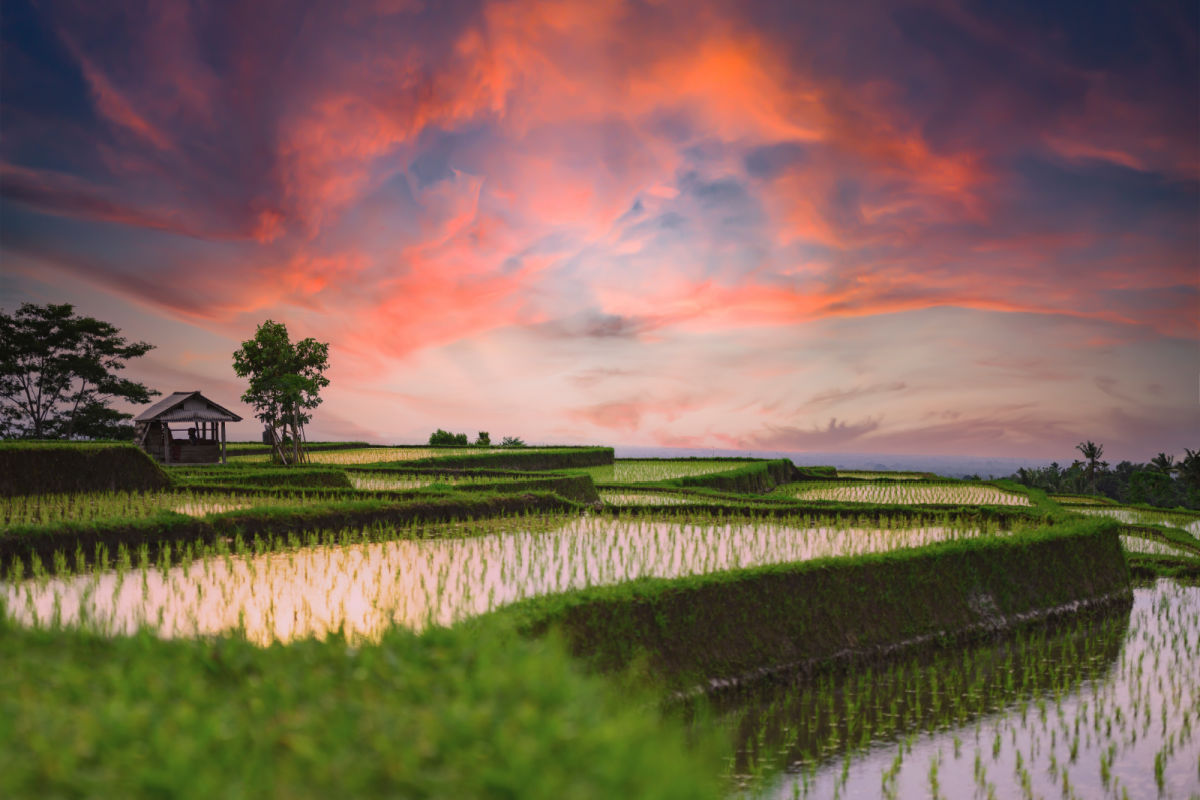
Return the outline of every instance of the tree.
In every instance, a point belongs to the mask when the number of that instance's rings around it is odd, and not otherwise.
[[[490,446],[491,442],[489,432],[483,431],[479,431],[475,445],[480,446]]]
[[[0,435],[40,438],[123,438],[132,436],[131,415],[111,409],[108,404],[117,398],[139,405],[160,394],[141,383],[118,377],[128,360],[145,355],[154,346],[144,342],[129,343],[112,324],[93,318],[75,315],[72,304],[37,305],[24,302],[12,316],[0,312]]]
[[[464,446],[468,445],[468,439],[466,433],[460,433],[456,434],[440,429],[430,435],[429,442],[430,446]]]
[[[319,391],[330,384],[324,373],[328,366],[328,345],[309,337],[292,344],[285,325],[268,319],[258,327],[255,337],[242,343],[242,348],[233,354],[235,373],[240,377],[249,377],[249,388],[240,399],[255,408],[257,417],[268,429],[276,460],[286,464],[295,464],[304,462],[304,427],[311,419],[309,412],[321,403]]]
[[[1179,467],[1174,462],[1174,456],[1160,452],[1150,461],[1150,466],[1167,475],[1169,475],[1177,471]]]
[[[1194,451],[1189,448],[1185,448],[1185,456],[1178,469],[1179,475],[1185,484],[1190,488],[1200,490],[1200,448]]]
[[[1091,492],[1095,493],[1096,472],[1097,466],[1107,467],[1107,463],[1099,461],[1103,453],[1103,446],[1089,440],[1079,444],[1075,447],[1083,455],[1087,465],[1086,475]]]
[[[524,441],[518,437],[507,436],[502,439],[499,447],[512,448],[526,447],[526,445]]]

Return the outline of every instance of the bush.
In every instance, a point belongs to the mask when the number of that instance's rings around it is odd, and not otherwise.
[[[468,446],[467,434],[463,433],[455,434],[444,430],[440,428],[429,436],[429,446]]]

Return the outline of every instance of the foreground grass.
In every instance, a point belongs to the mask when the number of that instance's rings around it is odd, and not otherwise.
[[[660,721],[651,705],[582,674],[554,641],[526,641],[498,631],[434,629],[421,636],[390,630],[379,643],[356,647],[336,637],[262,649],[237,638],[165,641],[148,636],[104,638],[63,631],[23,630],[0,626],[0,797],[278,797],[699,798],[719,796],[715,750],[702,744],[686,751],[680,731]]]

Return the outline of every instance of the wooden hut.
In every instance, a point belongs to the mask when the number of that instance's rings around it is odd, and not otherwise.
[[[149,455],[166,464],[226,463],[226,422],[241,422],[241,417],[208,399],[198,391],[175,392],[135,417],[135,440]]]

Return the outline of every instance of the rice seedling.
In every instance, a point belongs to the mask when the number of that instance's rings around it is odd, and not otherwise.
[[[1196,537],[1200,537],[1200,515],[1127,507],[1104,507],[1102,508],[1071,508],[1077,513],[1093,516],[1105,516],[1129,524],[1159,525],[1181,529]]]
[[[606,490],[599,493],[602,501],[608,505],[681,505],[694,501],[694,496],[664,492],[639,492]]]
[[[235,638],[163,641],[144,636],[101,639],[73,632],[17,630],[0,627],[0,798],[442,797],[451,798],[518,797],[534,800],[627,797],[654,800],[716,800],[721,789],[714,769],[717,747],[685,743],[683,731],[658,719],[651,696],[627,688],[621,692],[576,668],[567,653],[545,641],[515,640],[499,631],[433,630],[420,637],[396,628],[375,644],[351,643],[339,637],[262,649]]]
[[[368,447],[359,449],[320,451],[314,451],[307,454],[308,462],[312,464],[345,465],[358,465],[387,462],[408,461],[421,459],[470,454],[507,452],[500,448],[468,447],[459,448],[385,447]],[[270,454],[234,455],[229,461],[245,463],[266,462],[270,460]],[[524,448],[521,452],[537,452],[537,448]]]
[[[802,500],[816,500],[906,505],[915,504],[986,505],[1012,505],[1027,506],[1031,504],[1026,496],[984,484],[957,483],[884,483],[864,481],[846,482],[801,482],[784,485],[773,491],[772,495],[793,497]]]
[[[0,585],[0,596],[12,618],[29,625],[78,625],[107,633],[129,633],[147,626],[166,637],[214,634],[235,629],[261,645],[340,630],[354,637],[375,637],[394,624],[420,629],[430,624],[445,625],[525,598],[589,586],[613,584],[645,577],[679,577],[758,565],[886,551],[981,535],[1002,535],[1006,532],[954,521],[927,527],[860,527],[847,520],[825,523],[804,518],[737,521],[588,516],[559,518],[551,529],[519,519],[444,531],[457,538],[429,538],[311,547],[257,554],[205,553],[191,563],[175,566],[148,564],[116,570],[101,566],[79,575],[15,577]],[[349,530],[341,535],[346,542],[359,537]],[[437,529],[420,532],[426,537],[437,535]]]
[[[703,723],[733,732],[738,743],[729,779],[744,797],[919,797],[936,793],[946,797],[1189,798],[1200,793],[1200,752],[1194,730],[1200,701],[1200,673],[1194,666],[1200,653],[1200,587],[1160,579],[1155,585],[1135,589],[1132,610],[1026,629],[997,642],[930,652],[913,658],[755,691],[718,702]]]
[[[878,480],[882,479],[897,480],[918,480],[930,478],[929,473],[907,472],[871,471],[843,470],[839,469],[836,474],[840,478],[856,480]]]
[[[718,473],[743,467],[749,462],[709,460],[628,459],[618,459],[611,465],[591,467],[579,470],[591,476],[596,484],[648,483],[677,478]]]
[[[1127,552],[1134,553],[1158,555],[1196,557],[1196,552],[1167,542],[1138,536],[1124,535],[1121,538],[1122,546]]]
[[[478,485],[488,483],[495,483],[503,479],[494,477],[457,474],[391,474],[347,471],[346,475],[353,487],[361,491],[395,491],[422,488],[436,484],[447,486]]]
[[[33,525],[63,522],[93,522],[108,519],[133,519],[151,516],[162,511],[199,515],[229,510],[270,505],[315,505],[328,501],[333,496],[320,493],[279,492],[275,493],[218,493],[183,490],[158,492],[94,492],[71,494],[54,494],[0,497],[0,528],[28,524]]]

